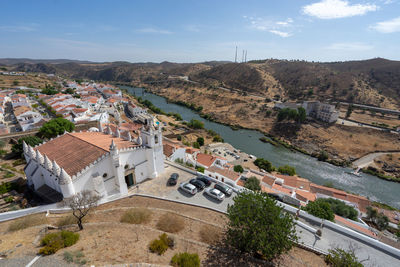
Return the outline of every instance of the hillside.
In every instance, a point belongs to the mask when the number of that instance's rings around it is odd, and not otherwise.
[[[17,71],[55,73],[74,78],[83,78],[97,80],[133,83],[137,84],[142,82],[146,83],[167,79],[169,75],[184,75],[189,76],[191,80],[198,82],[206,86],[218,86],[254,94],[270,98],[295,101],[316,99],[326,101],[341,101],[368,104],[382,107],[395,108],[400,106],[400,62],[377,58],[371,60],[325,63],[279,60],[266,60],[252,61],[248,63],[207,62],[199,63],[173,63],[169,62],[155,63],[133,63],[123,62],[101,63],[84,63],[74,61],[56,64],[26,60],[13,65],[12,68]],[[0,64],[5,61],[0,58]],[[13,62],[10,58],[7,62]]]

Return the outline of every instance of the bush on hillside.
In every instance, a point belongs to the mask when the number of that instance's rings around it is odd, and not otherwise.
[[[45,235],[45,236],[41,241],[41,246],[45,246],[39,250],[40,255],[41,254],[48,255],[56,253],[58,250],[67,247],[74,245],[79,239],[79,235],[80,234],[67,231],[62,231],[60,232],[52,233]]]
[[[175,214],[171,213],[166,213],[160,217],[158,222],[156,226],[157,228],[158,229],[165,232],[174,233],[181,231],[184,227],[184,222],[183,218]]]
[[[259,179],[257,179],[257,178],[253,176],[253,177],[248,178],[245,182],[244,187],[251,190],[256,191],[261,191],[261,188]]]
[[[127,210],[122,216],[120,220],[120,222],[124,223],[137,224],[144,224],[149,222],[151,218],[151,214],[152,214],[150,210],[146,208],[132,208],[134,209]]]
[[[200,259],[197,253],[192,254],[184,252],[185,253],[179,253],[174,255],[171,260],[171,265],[175,267],[199,267],[200,265]]]

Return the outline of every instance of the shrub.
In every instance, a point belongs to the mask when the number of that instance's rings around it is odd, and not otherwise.
[[[156,226],[157,228],[158,229],[165,232],[174,233],[181,231],[184,227],[184,221],[182,218],[175,214],[171,213],[166,213],[160,217],[158,222]]]
[[[7,197],[3,200],[7,203],[12,203],[14,200],[15,199],[11,196]]]
[[[329,204],[330,205],[333,212],[338,215],[343,217],[348,218],[352,220],[357,220],[358,213],[356,209],[351,206],[347,205],[346,204],[346,203],[340,200],[331,198],[326,198],[328,199],[320,199],[321,202],[325,202]]]
[[[259,179],[257,179],[257,178],[253,176],[253,177],[248,178],[245,182],[245,183],[244,187],[251,190],[256,191],[261,191],[261,188]]]
[[[243,173],[244,170],[242,166],[240,165],[235,165],[234,168],[235,173],[236,172]]]
[[[73,254],[71,252],[65,251],[63,255],[63,259],[67,262],[69,263],[73,262]]]
[[[57,226],[60,227],[70,225],[76,224],[77,222],[77,218],[72,215],[71,215],[64,217],[60,218],[57,222]]]
[[[173,238],[169,236],[165,233],[163,233],[163,234],[159,236],[159,239],[165,243],[169,248],[174,248],[175,244],[175,242],[174,238]]]
[[[205,168],[200,166],[196,166],[196,170],[199,172],[204,173],[205,169]]]
[[[203,129],[204,127],[204,123],[198,120],[193,119],[192,118],[188,124],[188,126],[194,129]]]
[[[28,228],[33,226],[45,224],[47,221],[47,220],[42,214],[38,214],[38,215],[27,216],[17,220],[10,224],[8,228],[8,231],[12,231],[11,232],[20,230]]]
[[[310,202],[303,209],[309,213],[315,216],[320,218],[325,219],[332,221],[334,220],[334,214],[329,203],[326,202],[321,199],[317,199],[316,201]]]
[[[177,138],[178,141],[181,141],[182,140],[182,136],[180,135],[178,135]]]
[[[328,153],[326,151],[322,150],[322,152],[321,150],[318,156],[318,160],[321,161],[326,161],[328,158]]]
[[[269,172],[274,170],[274,168],[271,163],[267,160],[262,158],[257,158],[254,162],[255,165],[259,168]]]
[[[209,225],[206,225],[202,226],[199,232],[199,235],[202,242],[209,244],[214,244],[218,242],[220,240],[221,236],[221,229],[218,228],[214,226]]]
[[[199,145],[202,146],[204,145],[204,138],[202,137],[198,137],[197,140],[196,140]]]
[[[165,253],[168,248],[168,246],[163,240],[159,239],[155,239],[150,243],[149,248],[151,252],[156,253],[159,255],[161,255]]]
[[[220,136],[218,135],[213,137],[213,142],[224,142],[224,139]]]
[[[122,216],[120,220],[120,222],[124,223],[137,224],[144,224],[149,222],[151,217],[151,211],[146,208],[132,208],[134,209],[127,210]]]
[[[75,233],[67,231],[61,231],[61,236],[64,242],[64,247],[68,247],[73,245],[78,241],[80,236],[79,235],[78,233]]]
[[[328,254],[325,258],[326,263],[334,267],[340,267],[344,266],[349,267],[362,267],[363,265],[358,260],[353,251],[346,251],[342,249],[338,248],[334,248],[336,249],[330,249]]]
[[[199,149],[200,148],[200,144],[197,142],[193,142],[193,145],[191,145],[195,148]]]
[[[283,165],[285,166],[282,166],[278,168],[278,172],[280,172],[282,174],[286,174],[292,176],[296,174],[295,168],[291,166],[287,165]]]
[[[62,231],[60,232],[52,233],[45,235],[45,236],[41,241],[41,246],[45,246],[39,250],[40,255],[41,254],[48,255],[56,253],[59,250],[65,247],[68,247],[74,245],[79,239],[79,235],[80,234],[67,231]]]
[[[199,267],[200,265],[200,260],[198,254],[194,253],[195,254],[190,254],[185,252],[183,253],[179,253],[174,255],[171,260],[171,265],[175,267]]]

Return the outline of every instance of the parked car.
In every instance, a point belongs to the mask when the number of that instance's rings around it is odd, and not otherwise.
[[[207,188],[206,190],[205,188],[205,193],[211,197],[222,202],[225,197],[225,194],[220,191],[220,190],[213,188]]]
[[[218,184],[215,184],[214,188],[217,189],[223,193],[228,196],[231,196],[233,192],[233,190],[226,185],[221,183],[216,183]]]
[[[205,183],[197,179],[192,179],[188,182],[193,185],[197,188],[198,192],[199,191],[203,190],[206,186]]]
[[[173,175],[172,173],[169,179],[168,178],[167,184],[172,186],[177,184],[177,182],[179,175],[177,173],[173,173]]]
[[[212,182],[207,178],[203,176],[198,176],[197,179],[198,180],[202,181],[205,185],[207,187],[209,187],[210,186]]]
[[[183,183],[181,183],[179,187],[180,188],[184,191],[192,195],[195,195],[197,192],[197,188],[193,185],[187,182]]]

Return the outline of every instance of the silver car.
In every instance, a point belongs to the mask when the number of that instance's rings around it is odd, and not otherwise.
[[[195,195],[197,192],[197,188],[193,185],[187,182],[183,183],[182,182],[179,186],[179,188],[180,188],[184,191],[192,195]]]
[[[205,193],[211,197],[220,201],[223,201],[225,197],[225,194],[223,193],[217,189],[213,188],[207,188],[205,191]]]

